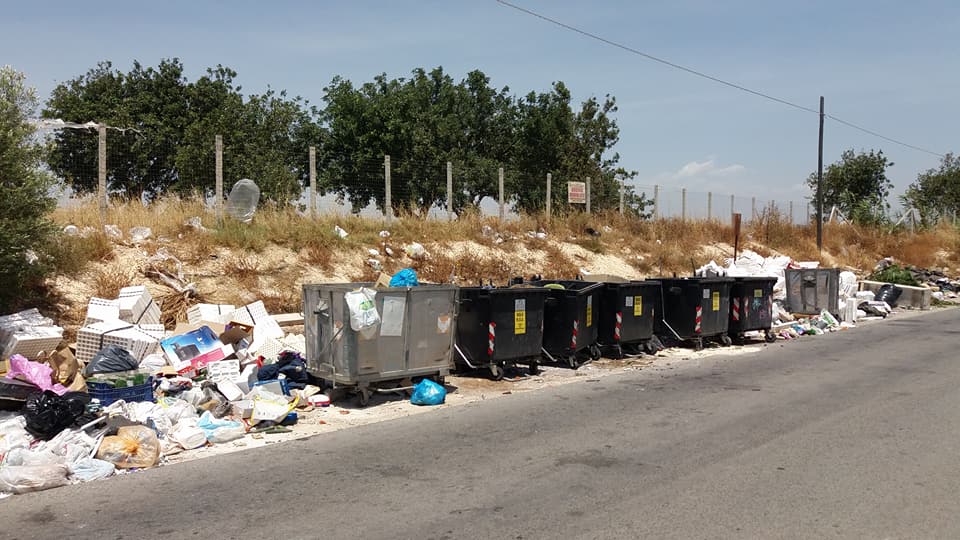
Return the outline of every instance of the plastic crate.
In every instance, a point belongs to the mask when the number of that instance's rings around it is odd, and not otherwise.
[[[103,406],[107,406],[121,399],[127,402],[155,402],[155,396],[153,386],[153,377],[149,377],[144,384],[120,388],[116,388],[107,383],[88,381],[87,387],[90,397],[98,399]]]

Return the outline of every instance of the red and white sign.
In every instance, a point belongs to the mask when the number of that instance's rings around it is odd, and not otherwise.
[[[568,194],[568,202],[571,204],[586,204],[586,182],[567,182]]]

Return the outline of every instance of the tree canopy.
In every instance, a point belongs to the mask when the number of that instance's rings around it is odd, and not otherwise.
[[[619,183],[637,174],[619,167],[619,155],[612,151],[619,139],[614,97],[590,98],[575,107],[565,83],[554,81],[549,90],[516,97],[508,87],[496,88],[485,73],[475,69],[458,82],[441,67],[414,69],[409,77],[389,78],[384,73],[358,85],[337,75],[323,90],[321,109],[302,99],[269,89],[264,94],[242,95],[234,70],[218,65],[193,82],[185,77],[183,64],[175,57],[148,68],[135,61],[129,72],[120,72],[108,61],[55,88],[42,116],[80,123],[92,121],[123,129],[108,133],[108,185],[112,193],[151,199],[165,192],[212,194],[214,181],[213,138],[219,133],[224,139],[224,175],[227,186],[245,176],[257,182],[265,199],[283,202],[298,198],[308,180],[308,146],[317,146],[320,190],[350,202],[357,213],[371,203],[383,210],[385,203],[383,156],[390,155],[393,208],[423,215],[446,202],[446,162],[455,166],[454,210],[460,212],[498,194],[497,170],[504,167],[506,197],[521,210],[534,211],[544,208],[547,172],[554,176],[554,206],[565,201],[565,182],[592,179],[593,208],[615,208],[619,202]],[[97,189],[97,138],[84,130],[57,131],[49,166],[79,194]],[[641,215],[648,202],[628,189],[627,208]]]
[[[42,265],[38,264],[40,253],[31,252],[41,250],[53,233],[53,226],[46,216],[56,205],[49,193],[53,178],[41,171],[42,148],[33,138],[35,129],[29,120],[38,104],[34,90],[26,86],[24,75],[5,65],[0,69],[0,284],[0,313],[6,312],[17,300],[23,297],[23,287],[42,276]]]
[[[902,200],[905,206],[913,207],[920,211],[923,221],[928,224],[948,215],[955,215],[960,212],[960,157],[948,152],[942,159],[938,168],[928,170],[918,175],[917,180],[909,186]]]
[[[822,183],[824,211],[828,211],[835,206],[850,220],[860,223],[877,223],[886,219],[886,212],[889,208],[888,197],[893,184],[886,175],[886,169],[894,165],[881,151],[873,151],[856,153],[851,149],[843,152],[840,160],[828,166],[823,175]],[[808,185],[813,192],[812,200],[817,201],[817,173],[811,173],[807,180]]]

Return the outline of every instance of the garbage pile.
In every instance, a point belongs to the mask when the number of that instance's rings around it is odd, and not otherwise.
[[[199,447],[226,443],[256,432],[269,432],[297,422],[299,408],[328,405],[331,401],[321,393],[320,383],[306,371],[304,336],[285,333],[260,301],[244,306],[197,304],[189,310],[188,321],[167,332],[160,323],[160,310],[144,286],[124,288],[117,299],[92,298],[74,346],[60,347],[63,331],[34,309],[0,318],[0,344],[8,361],[1,368],[7,372],[0,383],[0,497],[104,478],[116,474],[157,466],[168,456]]]

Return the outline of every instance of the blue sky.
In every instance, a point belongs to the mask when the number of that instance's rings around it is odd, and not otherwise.
[[[181,57],[192,79],[219,62],[236,70],[245,92],[260,92],[268,85],[320,102],[323,88],[335,74],[362,82],[381,72],[404,77],[414,68],[441,65],[457,79],[476,67],[516,93],[548,89],[552,81],[564,80],[578,101],[589,96],[616,95],[620,108],[616,116],[622,131],[617,149],[625,166],[639,171],[638,186],[662,185],[665,192],[680,190],[756,196],[759,200],[802,201],[808,194],[803,181],[817,166],[817,116],[752,96],[650,61],[559,28],[489,0],[411,1],[357,1],[351,2],[215,2],[211,1],[119,2],[17,2],[6,5],[0,25],[0,61],[25,72],[44,100],[56,83],[78,76],[103,59],[126,71],[134,59],[153,66],[164,57]],[[814,109],[824,94],[828,113],[881,133],[940,153],[960,150],[956,134],[960,119],[960,62],[960,3],[945,1],[809,1],[799,2],[682,0],[655,2],[514,0],[517,4],[649,53]],[[906,149],[830,121],[826,122],[825,164],[837,160],[844,149],[882,149],[896,164],[889,171],[899,193],[922,171],[938,165],[938,157]]]

